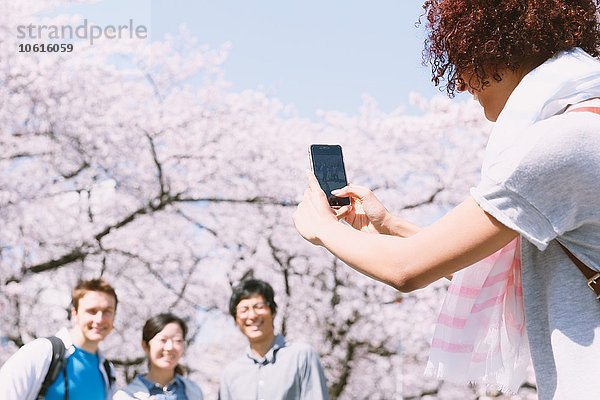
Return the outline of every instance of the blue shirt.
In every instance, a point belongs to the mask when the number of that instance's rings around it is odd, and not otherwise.
[[[155,396],[155,400],[188,400],[185,391],[185,385],[179,375],[176,374],[174,379],[168,384],[164,387],[157,383],[152,382],[147,379],[143,376],[139,376],[140,381],[147,387],[149,394]]]
[[[99,368],[99,358],[97,354],[92,354],[75,347],[75,351],[66,361],[66,366],[68,385],[69,400],[105,400],[105,383]],[[62,370],[58,377],[49,388],[44,400],[65,400],[65,382]]]

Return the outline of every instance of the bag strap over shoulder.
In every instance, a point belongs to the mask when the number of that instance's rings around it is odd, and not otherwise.
[[[579,269],[583,274],[587,280],[587,283],[591,290],[595,292],[597,298],[600,302],[600,273],[595,271],[588,267],[574,255],[563,245],[559,242],[558,242],[563,250],[571,260]]]
[[[48,389],[58,377],[65,364],[64,356],[65,352],[65,346],[62,340],[55,336],[51,336],[46,338],[51,342],[52,346],[52,356],[49,368],[47,372],[41,388],[39,394],[38,392],[37,400],[43,400],[45,396]]]
[[[600,114],[600,107],[594,107],[586,106],[584,107],[579,107],[568,110],[568,112],[590,112],[598,114]]]

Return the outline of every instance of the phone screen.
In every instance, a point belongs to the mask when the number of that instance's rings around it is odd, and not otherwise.
[[[347,186],[347,180],[344,165],[341,146],[337,145],[330,145],[314,144],[310,146],[310,154],[313,171],[321,187],[327,196],[330,206],[336,207],[350,204],[350,197],[337,197],[332,195],[331,191]]]

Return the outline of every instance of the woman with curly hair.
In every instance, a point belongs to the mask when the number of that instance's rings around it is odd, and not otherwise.
[[[495,122],[485,153],[480,182],[467,199],[435,223],[423,229],[389,213],[368,188],[350,185],[334,194],[353,198],[351,205],[333,211],[313,174],[308,173],[309,186],[293,217],[297,229],[304,238],[327,249],[355,270],[407,293],[446,276],[454,275],[433,336],[428,373],[447,380],[491,383],[515,392],[524,378],[530,348],[540,399],[600,399],[600,385],[596,385],[600,355],[600,246],[600,82],[598,1],[588,0],[433,0],[424,3],[427,31],[424,58],[431,66],[435,85],[445,84],[448,94],[468,90],[481,105],[488,120]],[[352,227],[337,223],[342,218]]]

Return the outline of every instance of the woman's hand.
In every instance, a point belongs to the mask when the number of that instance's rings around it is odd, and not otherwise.
[[[292,217],[295,226],[300,235],[310,242],[316,245],[322,245],[320,236],[327,228],[328,224],[337,223],[339,219],[337,215],[348,213],[348,207],[346,206],[339,209],[337,213],[330,206],[326,196],[313,173],[307,170],[307,176],[309,187],[304,193],[303,199],[297,208]]]
[[[351,206],[343,210],[341,208],[338,213],[338,218],[342,218],[355,229],[366,232],[385,234],[393,234],[390,228],[390,222],[394,217],[382,204],[372,192],[367,188],[355,185],[349,185],[341,189],[332,191],[332,194],[339,197],[351,197]]]

